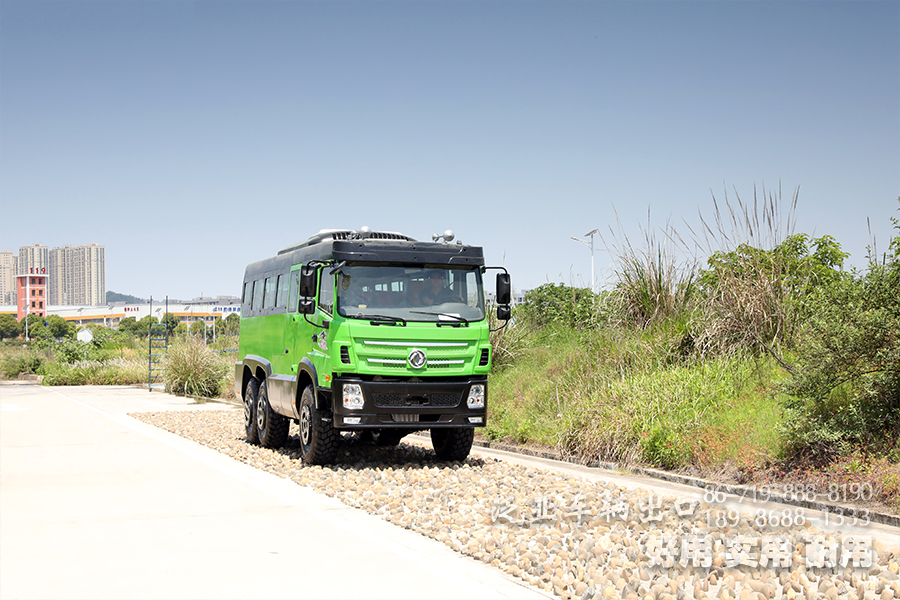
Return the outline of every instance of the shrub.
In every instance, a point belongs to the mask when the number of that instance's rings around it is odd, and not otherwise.
[[[20,374],[37,374],[44,363],[47,359],[43,354],[30,349],[16,349],[9,351],[4,351],[0,359],[0,369],[4,378],[10,379],[14,379]]]
[[[848,452],[853,445],[883,454],[897,449],[900,436],[900,291],[900,234],[892,239],[889,252],[879,261],[872,256],[866,274],[832,281],[815,304],[804,330],[794,377],[787,389],[793,395],[787,406],[790,415],[788,432],[792,452],[825,457]],[[900,221],[893,219],[896,228],[900,233]]]
[[[206,397],[218,397],[223,386],[222,381],[227,377],[229,370],[227,360],[219,357],[202,342],[194,338],[189,338],[183,342],[170,346],[165,361],[165,373],[164,378],[167,392]]]
[[[587,327],[595,323],[602,312],[602,298],[594,294],[588,289],[571,287],[563,284],[546,283],[526,293],[526,304],[517,308],[517,315],[522,317],[529,325],[539,327],[553,324],[576,328]]]
[[[708,268],[699,272],[704,297],[696,328],[696,343],[701,349],[721,352],[739,347],[768,351],[778,358],[774,348],[782,344],[793,344],[799,325],[810,312],[816,298],[830,285],[846,276],[840,269],[846,255],[837,242],[829,236],[813,239],[803,233],[790,236],[770,251],[744,243],[730,252],[716,251],[708,260]]]

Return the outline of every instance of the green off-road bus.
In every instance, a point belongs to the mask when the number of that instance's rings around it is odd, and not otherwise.
[[[281,250],[276,256],[248,265],[244,273],[238,361],[235,366],[235,392],[242,398],[247,441],[271,448],[286,444],[290,422],[298,423],[303,461],[312,464],[334,463],[341,432],[361,432],[380,445],[395,445],[409,432],[429,430],[436,455],[443,460],[465,460],[472,446],[475,428],[486,425],[488,392],[487,377],[492,361],[483,282],[485,267],[482,248],[452,242],[452,231],[423,243],[398,233],[325,229],[304,242]],[[510,277],[503,267],[496,277],[497,318],[506,322],[510,316]]]

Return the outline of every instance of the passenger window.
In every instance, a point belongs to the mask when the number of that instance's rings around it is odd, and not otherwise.
[[[271,308],[275,306],[276,293],[275,278],[274,277],[270,277],[265,279],[265,294],[264,309]]]
[[[277,277],[276,288],[276,298],[275,305],[278,307],[283,307],[285,298],[283,282],[284,278],[280,273]]]
[[[244,285],[243,295],[242,300],[242,304],[246,305],[247,309],[249,310],[250,301],[251,283],[247,281]]]
[[[296,312],[298,307],[299,293],[299,285],[300,269],[291,272],[290,283],[290,288],[287,308],[288,312]]]
[[[319,306],[321,309],[329,314],[333,314],[334,279],[334,276],[329,274],[326,269],[322,269],[321,282],[319,294]]]
[[[262,280],[257,280],[253,282],[252,303],[252,311],[258,311],[262,309],[263,297]]]

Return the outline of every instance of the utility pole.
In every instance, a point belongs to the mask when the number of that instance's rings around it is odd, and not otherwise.
[[[590,243],[589,243],[583,239],[575,237],[571,237],[571,239],[584,244],[590,248],[591,252],[591,289],[592,293],[596,293],[595,288],[595,280],[594,257],[594,235],[598,233],[600,229],[594,229],[586,234],[582,237],[590,237]]]

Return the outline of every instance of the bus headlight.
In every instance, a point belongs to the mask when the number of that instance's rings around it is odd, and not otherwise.
[[[483,384],[475,384],[470,387],[467,403],[468,409],[483,409],[485,406],[485,389]]]
[[[360,385],[356,384],[345,384],[343,386],[343,408],[350,410],[361,410],[364,405],[364,399]]]

